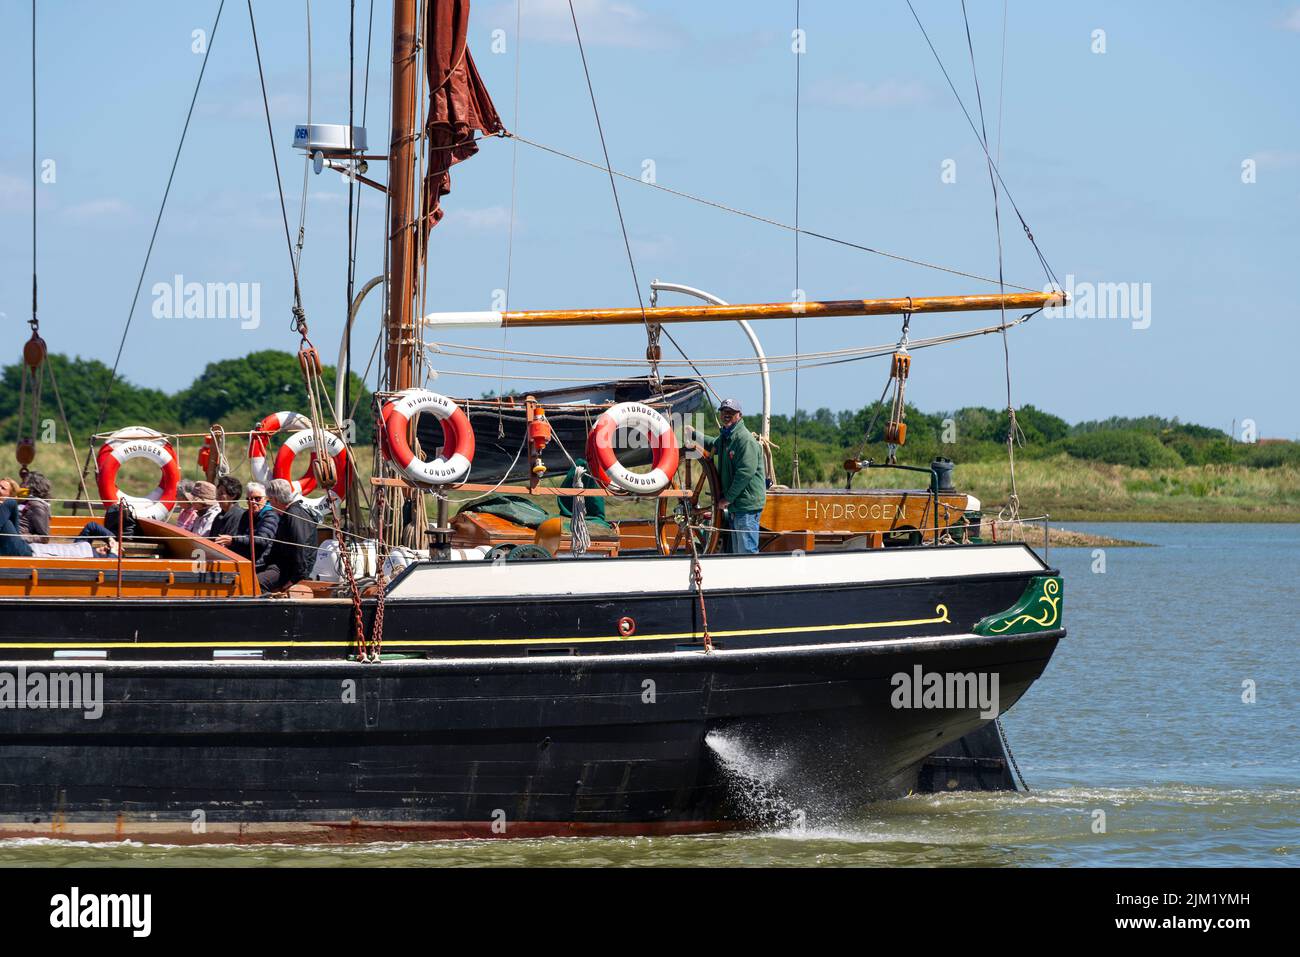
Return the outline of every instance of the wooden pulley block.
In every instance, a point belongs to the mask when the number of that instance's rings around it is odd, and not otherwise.
[[[327,455],[322,456],[313,453],[312,471],[320,488],[332,488],[338,479],[333,458]]]
[[[910,371],[911,355],[905,352],[895,352],[893,355],[891,377],[901,379],[906,379]]]
[[[319,376],[322,374],[322,367],[318,352],[314,347],[303,346],[298,353],[298,358],[300,366],[305,374]]]
[[[884,433],[885,441],[890,444],[900,446],[905,444],[907,428],[906,423],[900,422],[891,422],[886,425]]]
[[[23,352],[23,360],[25,365],[34,372],[45,360],[47,355],[47,348],[45,342],[34,330],[31,337],[24,345]]]

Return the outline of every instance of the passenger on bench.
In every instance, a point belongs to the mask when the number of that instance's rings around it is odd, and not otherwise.
[[[247,511],[238,504],[243,488],[241,481],[233,475],[225,475],[216,482],[218,512],[208,533],[209,537],[238,534],[247,527]]]
[[[260,570],[266,566],[266,554],[276,535],[281,515],[268,503],[266,489],[260,482],[249,482],[247,488],[248,509],[241,524],[241,532],[218,535],[212,539],[216,544],[228,547],[236,553],[248,558],[250,554],[250,540],[255,548],[255,567]],[[248,513],[252,512],[254,517],[252,521],[253,531],[250,539]]]

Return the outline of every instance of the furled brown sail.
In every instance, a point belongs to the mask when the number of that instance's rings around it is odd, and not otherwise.
[[[430,94],[427,124],[429,159],[424,184],[423,221],[426,229],[434,227],[442,217],[440,198],[450,192],[450,166],[476,154],[475,131],[493,135],[504,130],[502,124],[467,46],[470,0],[432,0],[427,17],[425,43],[427,76]]]

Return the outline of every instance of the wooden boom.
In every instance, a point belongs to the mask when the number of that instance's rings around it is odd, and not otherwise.
[[[422,319],[425,326],[486,327],[549,327],[554,326],[638,324],[645,320],[656,323],[695,322],[792,318],[796,316],[811,317],[863,316],[1035,308],[1064,305],[1068,297],[1063,291],[958,296],[912,297],[721,305],[661,306],[645,309],[627,308],[520,311],[441,312],[428,314]]]

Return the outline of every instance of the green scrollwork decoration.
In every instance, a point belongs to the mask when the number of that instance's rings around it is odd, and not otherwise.
[[[1062,578],[1054,576],[1039,576],[1033,578],[1019,600],[1009,609],[981,620],[973,629],[975,634],[991,635],[1020,634],[1059,628],[1061,621]]]

